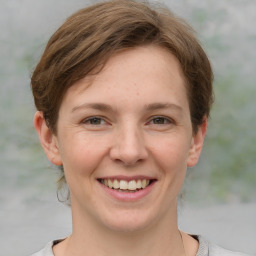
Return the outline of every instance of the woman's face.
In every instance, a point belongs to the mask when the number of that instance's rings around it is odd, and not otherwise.
[[[197,135],[193,136],[188,99],[181,70],[177,59],[164,49],[154,46],[146,46],[127,50],[117,54],[110,58],[103,70],[96,76],[84,78],[75,84],[67,91],[60,108],[57,126],[57,136],[52,135],[55,149],[54,156],[47,154],[54,164],[63,164],[67,181],[70,191],[73,215],[81,217],[114,230],[136,230],[145,228],[158,223],[163,223],[176,215],[176,198],[183,184],[187,166],[193,166],[198,160],[202,144],[204,132],[200,127]]]

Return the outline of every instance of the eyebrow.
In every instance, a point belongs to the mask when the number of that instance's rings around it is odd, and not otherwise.
[[[87,103],[80,105],[73,108],[71,112],[74,112],[81,109],[89,108],[102,111],[113,112],[113,108],[110,105],[102,103]]]
[[[181,112],[183,111],[182,107],[178,105],[171,103],[154,103],[146,105],[146,111],[151,111],[163,109],[175,109]]]
[[[115,110],[110,105],[103,103],[86,103],[72,108],[72,113],[78,110],[83,109],[89,108],[101,111],[111,112],[115,112]],[[145,105],[145,109],[147,112],[164,109],[174,109],[181,112],[183,111],[182,107],[178,105],[171,103],[150,103],[152,104]]]

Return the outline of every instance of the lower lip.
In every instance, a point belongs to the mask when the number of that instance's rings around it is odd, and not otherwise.
[[[153,182],[145,188],[137,191],[135,192],[121,192],[117,190],[113,189],[112,189],[99,182],[99,183],[106,193],[112,197],[118,200],[127,202],[136,201],[141,199],[147,196],[151,191],[156,182],[155,181]]]

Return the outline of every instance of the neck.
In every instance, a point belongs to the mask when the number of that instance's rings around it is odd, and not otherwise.
[[[176,207],[174,212],[166,214],[161,223],[157,223],[147,228],[134,231],[120,231],[112,230],[106,227],[103,227],[93,220],[89,218],[85,218],[81,216],[76,212],[73,212],[73,230],[72,235],[59,245],[59,249],[63,252],[58,254],[57,247],[55,248],[56,256],[61,255],[68,255],[77,256],[84,255],[85,251],[87,255],[95,255],[99,256],[112,255],[119,255],[126,256],[130,255],[139,256],[157,256],[155,255],[168,256],[176,255],[185,256],[183,241],[177,226],[177,218]]]

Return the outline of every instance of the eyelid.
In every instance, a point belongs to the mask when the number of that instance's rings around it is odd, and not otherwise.
[[[175,122],[172,118],[161,115],[155,115],[151,117],[150,117],[146,123],[146,125],[166,125],[175,124]],[[94,115],[96,116],[92,116],[82,119],[81,123],[86,125],[95,126],[110,125],[110,122],[107,121],[105,117]],[[91,124],[90,121],[94,119],[98,119],[100,120],[100,124]],[[160,124],[154,123],[152,123],[152,122],[157,119],[163,119],[164,121],[164,123],[158,123]]]
[[[157,118],[161,119],[161,118],[165,120],[166,122],[166,119],[168,123],[160,124],[154,124],[157,125],[163,125],[174,124],[175,122],[172,118],[160,115],[154,115],[156,116],[152,116],[147,123],[148,124],[149,124],[156,119],[159,119]]]
[[[93,126],[98,126],[108,124],[108,123],[104,117],[100,116],[92,116],[88,117],[82,120],[81,123],[83,124],[87,124]],[[103,124],[91,124],[88,122],[94,119],[99,119],[105,123]]]

